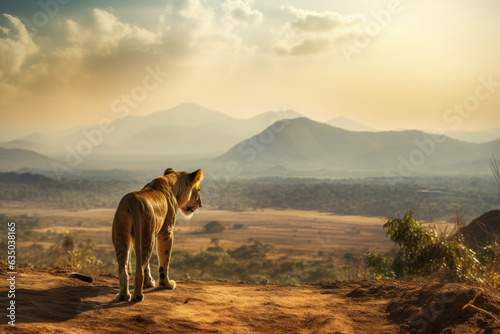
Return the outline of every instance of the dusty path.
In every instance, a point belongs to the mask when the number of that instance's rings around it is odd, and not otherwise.
[[[5,315],[0,331],[16,333],[119,333],[130,332],[153,333],[322,333],[392,333],[417,332],[425,326],[426,333],[500,333],[498,322],[486,315],[469,308],[462,311],[463,307],[480,289],[458,284],[441,284],[419,281],[371,281],[335,282],[323,284],[290,286],[276,285],[261,285],[215,281],[191,281],[179,280],[177,289],[173,291],[153,289],[147,290],[144,303],[108,303],[117,291],[118,283],[114,276],[97,276],[94,283],[87,283],[66,277],[71,272],[68,268],[42,269],[19,268],[16,292],[16,328],[6,325]],[[474,303],[496,314],[500,313],[500,294],[494,290],[484,290]],[[2,279],[0,290],[0,304],[3,311],[8,302],[6,280]],[[1,276],[6,277],[6,265],[0,265]],[[430,308],[436,312],[425,315],[422,311]],[[412,320],[414,327],[409,326]]]

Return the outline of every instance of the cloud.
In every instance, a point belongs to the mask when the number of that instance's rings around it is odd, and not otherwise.
[[[162,86],[177,85],[192,73],[200,74],[199,70],[209,73],[227,73],[254,52],[254,47],[245,45],[242,38],[233,31],[236,21],[219,19],[215,11],[207,2],[199,0],[172,0],[162,13],[157,13],[157,25],[147,29],[122,20],[110,10],[94,8],[78,16],[60,16],[59,20],[51,20],[47,28],[52,34],[31,36],[18,18],[6,14],[10,22],[9,27],[0,27],[0,117],[6,117],[13,109],[9,101],[16,101],[15,107],[19,110],[37,110],[37,115],[29,120],[33,122],[43,120],[42,113],[60,121],[71,120],[71,115],[86,113],[89,117],[107,110],[111,101],[122,94],[130,92],[131,88],[141,83],[147,67],[158,68],[169,74]],[[233,11],[243,8],[250,16],[256,14],[241,4],[233,3]],[[255,18],[241,16],[249,22],[255,22]],[[161,96],[161,101],[165,101],[165,96]]]
[[[328,50],[330,46],[329,47],[330,42],[328,39],[322,38],[317,38],[314,37],[310,38],[305,38],[300,42],[289,47],[285,48],[279,46],[275,47],[275,52],[280,55],[290,55],[297,56],[314,54],[322,52]]]
[[[348,38],[353,38],[357,34],[355,28],[364,22],[365,18],[361,14],[345,15],[331,11],[327,11],[319,12],[299,9],[292,6],[282,7],[282,10],[287,10],[293,17],[282,27],[278,36],[280,40],[273,49],[276,54],[298,56],[315,54],[328,51],[335,46],[338,41]]]
[[[250,8],[250,3],[239,0],[230,0],[220,3],[216,0],[207,2],[198,0],[173,0],[161,17],[162,43],[167,47],[174,49],[176,53],[182,52],[209,54],[215,52],[221,54],[246,52],[252,48],[242,44],[242,38],[233,32],[234,26],[242,24],[251,25],[259,23],[262,19],[262,14]]]
[[[86,21],[80,24],[70,19],[66,20],[67,40],[71,45],[71,47],[78,46],[84,51],[91,53],[109,54],[115,50],[121,45],[126,46],[144,47],[146,45],[153,45],[158,43],[158,34],[136,26],[121,22],[116,16],[104,10],[95,8],[92,11],[90,18]]]
[[[53,21],[54,27],[63,27],[64,34],[53,38],[48,45],[44,44],[48,39],[40,38],[40,48],[39,57],[22,71],[12,78],[12,82],[22,89],[17,90],[22,94],[63,94],[67,97],[83,94],[95,93],[96,86],[95,81],[103,84],[99,89],[104,94],[124,84],[124,79],[114,83],[104,84],[111,78],[117,76],[121,77],[125,69],[130,73],[135,73],[135,69],[126,69],[128,57],[132,58],[144,69],[144,59],[151,59],[150,53],[154,53],[159,47],[159,32],[152,32],[137,26],[122,22],[119,18],[107,11],[95,8],[91,10],[79,20],[67,19],[62,22]]]
[[[8,20],[14,31],[12,31],[4,27],[0,27],[0,30],[5,37],[0,37],[0,77],[6,74],[10,75],[14,75],[20,72],[21,68],[29,56],[33,55],[39,51],[39,47],[35,44],[24,25],[19,18],[7,14],[3,14]]]
[[[291,6],[285,7],[294,17],[290,22],[290,27],[298,31],[311,33],[326,32],[330,32],[337,28],[341,29],[363,21],[364,17],[360,14],[348,15],[342,15],[336,12],[328,11],[320,12],[298,9]]]
[[[108,72],[117,71],[117,67],[135,62],[142,70],[146,64],[155,65],[158,60],[173,66],[179,62],[183,68],[192,60],[196,65],[221,57],[233,57],[233,61],[243,55],[253,53],[254,46],[245,46],[241,38],[232,31],[235,24],[257,24],[262,18],[262,14],[251,8],[249,2],[238,0],[228,0],[222,4],[228,20],[220,20],[210,3],[200,0],[170,0],[163,13],[159,13],[157,29],[146,29],[123,21],[110,11],[97,8],[92,9],[78,19],[64,18],[60,21],[51,20],[50,25],[63,33],[54,34],[51,38],[37,36],[40,45],[35,44],[22,22],[16,17],[5,15],[9,20],[14,32],[5,27],[0,27],[0,82],[2,74],[9,73],[14,84],[24,85],[50,79],[50,82],[69,82],[72,77],[82,80],[96,75],[101,77]],[[21,73],[20,69],[27,57],[38,52],[38,56]],[[45,84],[44,90],[51,85]]]
[[[166,8],[165,12],[161,15],[160,20],[161,43],[170,54],[170,56],[184,56],[194,52],[207,39],[211,39],[216,35],[223,35],[223,31],[217,32],[214,24],[215,14],[210,6],[204,6],[199,0],[187,0],[187,1],[173,0]]]
[[[63,27],[64,39],[55,39],[50,41],[50,47],[46,47],[42,44],[39,58],[21,73],[17,73],[14,81],[21,85],[41,86],[41,82],[45,82],[43,89],[57,88],[59,83],[63,83],[87,80],[91,82],[97,78],[111,77],[115,75],[122,76],[126,66],[135,66],[125,70],[129,73],[140,72],[147,65],[153,66],[159,61],[173,66],[180,61],[184,66],[195,56],[208,55],[212,53],[226,53],[230,50],[236,52],[243,47],[240,39],[231,33],[233,28],[216,24],[215,14],[211,7],[198,0],[179,1],[173,0],[158,19],[157,29],[149,30],[123,21],[109,11],[97,8],[92,9],[78,20],[67,18],[61,23],[54,21],[54,25]],[[20,63],[24,53],[10,47],[11,53],[6,59]],[[32,42],[24,27],[17,18],[10,17],[21,25],[21,39],[26,44]],[[8,40],[9,46],[14,41]]]
[[[251,8],[251,1],[247,0],[228,0],[220,6],[225,13],[225,17],[235,24],[255,25],[260,23],[263,19],[263,15],[260,11]]]

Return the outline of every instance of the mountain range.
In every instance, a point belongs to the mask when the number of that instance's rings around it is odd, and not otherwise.
[[[0,172],[15,171],[25,168],[32,169],[51,170],[51,164],[54,160],[50,158],[32,151],[20,149],[6,149],[0,147]]]
[[[458,130],[445,131],[445,134],[450,137],[456,139],[469,142],[478,143],[486,142],[494,140],[500,138],[500,127],[493,128],[474,131]]]
[[[335,127],[351,131],[357,131],[355,132],[362,131],[374,132],[381,131],[374,128],[365,125],[342,116],[337,116],[339,117],[333,118],[331,119],[326,122],[325,123],[334,127]]]
[[[391,171],[395,173],[410,171],[459,172],[489,172],[489,160],[492,155],[500,156],[500,139],[486,143],[469,143],[443,136],[437,137],[421,131],[411,130],[403,131],[355,132],[334,127],[305,118],[298,118],[291,120],[282,120],[260,133],[234,146],[226,153],[214,159],[215,163],[237,162],[239,166],[252,170],[263,170],[276,168],[296,170],[313,170],[326,169],[334,171]]]
[[[10,131],[0,131],[0,139],[7,140],[0,144],[0,171],[27,169],[50,170],[53,160],[64,162],[67,158],[68,147],[74,152],[82,142],[91,140],[85,134],[92,133],[99,144],[92,146],[92,152],[78,168],[94,170],[118,168],[132,170],[157,168],[166,164],[189,166],[200,163],[217,171],[229,162],[237,162],[247,170],[276,172],[283,171],[397,171],[402,166],[425,172],[481,172],[489,172],[489,160],[493,154],[500,158],[500,139],[477,144],[447,137],[441,142],[428,133],[415,130],[393,131],[380,131],[343,117],[338,117],[324,123],[315,122],[291,110],[263,113],[249,119],[233,118],[223,113],[207,109],[195,104],[183,104],[170,109],[156,112],[146,116],[127,116],[112,123],[112,131],[96,136],[98,125],[92,124],[61,131],[45,129],[20,130],[17,137]],[[491,132],[485,131],[484,138],[491,138],[494,134],[493,128]]]
[[[273,123],[281,119],[301,117],[301,115],[291,110],[265,112],[249,119],[233,118],[223,113],[207,109],[196,104],[186,103],[167,110],[159,111],[146,116],[127,116],[112,122],[112,131],[103,134],[102,143],[94,147],[93,153],[104,155],[124,155],[135,154],[148,155],[211,154],[222,153],[238,142],[261,131]],[[100,127],[96,123],[61,131],[37,128],[32,132],[20,131],[20,137],[14,138],[12,131],[0,131],[0,138],[7,138],[11,140],[0,143],[0,147],[9,148],[20,148],[55,157],[65,156],[67,146],[74,148],[83,141],[88,140],[83,131],[92,132]]]

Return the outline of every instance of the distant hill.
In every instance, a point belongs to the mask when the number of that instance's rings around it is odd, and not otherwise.
[[[161,124],[176,125],[194,128],[204,124],[222,121],[233,118],[221,112],[211,110],[194,103],[184,103],[170,109],[156,112],[145,116],[137,116],[129,120],[135,123],[139,121],[142,127],[146,126],[147,127],[153,126]]]
[[[445,131],[445,135],[451,138],[472,143],[483,143],[500,139],[500,127],[496,127],[492,128],[479,130],[455,130]],[[351,131],[362,132],[362,131],[371,132],[377,132],[382,130],[376,129],[342,116],[338,116],[325,122],[325,124]],[[393,131],[405,131],[410,129],[398,128]],[[423,130],[421,131],[431,133],[432,131]]]
[[[114,130],[104,135],[102,144],[95,148],[94,152],[103,155],[128,155],[132,154],[151,155],[186,154],[221,154],[237,143],[263,130],[276,121],[286,118],[294,118],[302,116],[292,110],[287,110],[279,112],[269,111],[248,119],[233,118],[221,112],[210,110],[194,103],[185,103],[169,109],[160,111],[144,116],[129,116],[113,121]],[[12,139],[12,131],[0,131],[0,138],[10,138],[7,142],[0,143],[0,147],[29,149],[42,154],[54,156],[64,155],[66,146],[76,147],[82,140],[87,140],[82,130],[92,131],[99,125],[92,124],[62,131],[58,131],[38,128],[31,132],[24,130],[19,132],[20,136]]]
[[[352,120],[342,116],[341,116],[334,118],[327,121],[326,124],[336,127],[351,131],[366,131],[371,132],[380,131],[378,130],[370,127],[358,122]]]
[[[10,149],[0,148],[0,172],[15,171],[24,168],[35,169],[48,170],[52,170],[51,164],[54,160],[48,157],[39,154],[32,151],[20,149]]]
[[[446,135],[452,138],[461,140],[469,142],[480,143],[491,141],[495,140],[500,138],[500,127],[493,128],[481,130],[471,131],[462,130],[450,131],[445,131]]]
[[[57,132],[57,130],[53,130],[45,128],[39,127],[35,127],[37,128],[19,129],[14,129],[16,130],[10,129],[0,129],[0,142],[6,142],[21,138],[35,133],[46,133]]]
[[[39,132],[35,132],[7,142],[2,143],[0,146],[4,148],[15,148],[33,151],[44,155],[61,152],[63,150],[65,141],[59,139],[62,138],[54,133]]]
[[[458,172],[489,172],[488,160],[492,153],[500,155],[500,140],[482,144],[469,143],[449,138],[442,143],[435,143],[429,134],[419,131],[353,132],[334,127],[305,118],[280,121],[259,134],[234,146],[226,153],[214,159],[215,164],[236,161],[248,169],[268,169],[278,165],[288,169],[301,170],[316,170],[324,168],[332,170],[358,170],[362,171],[385,170],[397,170],[402,161],[417,161],[413,169],[423,171]],[[427,144],[424,148],[418,146],[416,142]],[[423,161],[415,160],[423,157]]]
[[[333,171],[360,172],[369,171],[396,170],[401,164],[402,159],[408,161],[412,153],[420,150],[415,141],[425,142],[433,137],[425,132],[413,130],[395,131],[379,131],[343,117],[338,117],[326,123],[315,122],[292,110],[265,112],[247,119],[237,118],[190,103],[181,105],[144,116],[129,116],[114,121],[112,131],[103,135],[103,141],[92,149],[92,154],[85,158],[85,169],[128,169],[155,168],[174,162],[178,165],[185,163],[190,167],[202,163],[202,159],[216,158],[207,163],[208,167],[220,168],[220,163],[235,160],[258,174],[262,171],[292,175],[297,171],[325,175]],[[499,139],[482,143],[474,143],[448,138],[443,144],[435,144],[435,152],[424,156],[425,160],[418,170],[422,172],[431,171],[442,173],[463,173],[489,172],[489,160],[493,152],[500,158]],[[82,131],[94,131],[99,125],[92,124],[64,130],[52,130],[40,128],[19,131],[19,137],[13,138],[13,132],[0,130],[0,138],[10,139],[0,144],[1,148],[15,148],[39,154],[38,159],[42,156],[64,160],[68,146],[74,149],[84,141],[88,140]],[[0,162],[0,170],[46,170],[48,164],[36,163],[31,157]],[[484,133],[494,138],[495,129]]]
[[[261,130],[263,130],[276,122],[285,119],[292,119],[299,118],[304,116],[292,110],[288,110],[278,111],[268,111],[253,117],[249,119],[241,119],[244,123],[248,123],[249,126],[253,128],[261,127]]]
[[[215,154],[228,149],[242,138],[232,134],[224,133],[218,129],[212,129],[208,127],[201,126],[197,128],[191,128],[183,126],[169,125],[158,125],[150,127],[135,134],[114,145],[109,146],[101,151],[109,151],[115,154],[145,154],[182,155],[193,155],[201,153],[210,153]]]

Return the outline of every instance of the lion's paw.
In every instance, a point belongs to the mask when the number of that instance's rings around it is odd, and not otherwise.
[[[154,280],[145,280],[143,286],[143,288],[152,288],[156,287],[156,284]]]
[[[167,280],[161,280],[160,283],[160,287],[163,288],[172,290],[176,288],[176,284],[174,280],[170,280],[166,281]]]
[[[143,294],[139,295],[136,295],[134,291],[134,294],[132,296],[132,301],[135,301],[140,302],[144,300],[144,296]]]
[[[113,301],[113,302],[130,301],[131,297],[131,295],[130,293],[124,294],[123,295],[119,293],[117,293]]]

